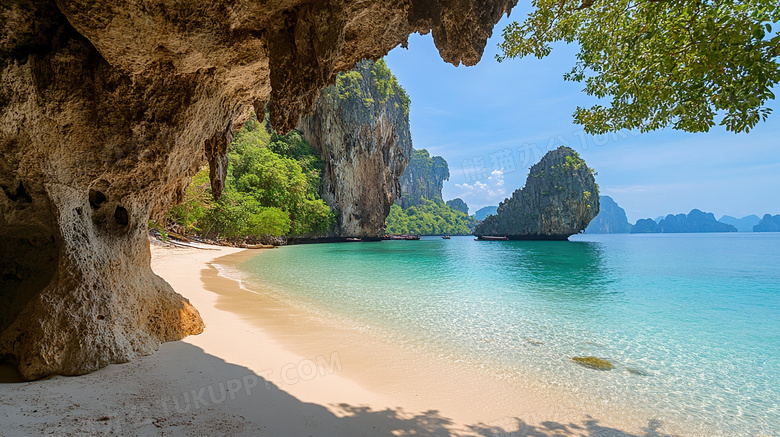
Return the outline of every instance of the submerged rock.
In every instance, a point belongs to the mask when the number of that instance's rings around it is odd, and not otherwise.
[[[615,367],[613,364],[606,360],[591,356],[586,357],[572,357],[571,359],[577,363],[586,367],[592,368],[598,370],[611,370]]]
[[[524,188],[516,190],[511,197],[499,205],[496,215],[488,216],[475,228],[474,235],[478,236],[495,235],[520,240],[565,240],[570,236],[585,229],[593,218],[599,213],[598,187],[595,182],[594,173],[573,149],[566,147],[560,147],[549,152],[536,164],[531,168]]]
[[[644,376],[650,376],[652,375],[648,372],[642,369],[634,367],[626,367],[626,370],[630,373],[635,375]]]

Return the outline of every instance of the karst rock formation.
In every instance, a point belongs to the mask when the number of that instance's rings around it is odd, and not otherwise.
[[[524,187],[513,192],[511,197],[500,203],[496,214],[487,216],[475,229],[474,234],[478,236],[505,236],[511,240],[565,240],[572,235],[584,230],[599,212],[599,200],[598,187],[595,182],[594,173],[573,149],[562,146],[546,153],[540,161],[531,167]]]
[[[378,59],[414,32],[431,33],[444,62],[471,65],[478,61],[496,22],[516,4],[516,0],[476,0],[260,1],[71,0],[4,0],[0,6],[0,243],[0,360],[13,362],[26,380],[53,374],[81,374],[152,352],[163,342],[201,332],[204,326],[197,311],[151,270],[146,228],[150,213],[178,200],[194,171],[206,161],[210,166],[213,192],[219,196],[226,172],[226,151],[234,129],[244,121],[253,106],[259,114],[269,105],[273,127],[287,132],[310,107],[320,89],[333,82],[337,73],[353,68],[362,58]]]
[[[350,73],[341,77],[338,84],[323,88],[314,104],[312,113],[301,117],[299,128],[310,143],[316,148],[325,164],[320,194],[327,204],[339,212],[334,235],[346,237],[380,237],[391,206],[400,195],[400,179],[408,163],[412,150],[412,143],[409,121],[409,100],[383,62],[363,60]]]

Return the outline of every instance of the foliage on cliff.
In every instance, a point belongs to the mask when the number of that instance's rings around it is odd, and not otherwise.
[[[198,234],[205,237],[235,239],[288,235],[317,235],[326,233],[332,225],[334,216],[329,207],[317,195],[323,164],[309,144],[295,130],[283,136],[268,133],[265,124],[253,118],[241,128],[230,147],[228,155],[229,164],[225,190],[219,201],[212,201],[207,169],[201,170],[193,179],[186,191],[184,202],[169,211],[169,218],[175,223],[183,227],[186,233]]]
[[[405,209],[409,207],[421,204],[423,199],[433,200],[442,198],[442,194],[443,182],[449,179],[449,169],[446,160],[440,156],[430,156],[426,149],[414,150],[412,156],[408,165],[400,180],[401,186],[401,197],[398,202],[401,207]]]
[[[342,100],[347,100],[356,97],[360,98],[367,109],[375,103],[386,104],[391,97],[398,96],[405,115],[409,114],[410,98],[382,59],[375,62],[365,60],[359,63],[355,69],[338,74],[335,85],[337,95]],[[367,86],[376,91],[367,93]],[[378,103],[374,96],[378,96]]]
[[[474,222],[473,218],[462,212],[451,208],[439,199],[432,200],[422,199],[418,205],[403,209],[397,204],[392,206],[387,220],[386,233],[391,234],[430,235],[469,235]]]
[[[576,65],[563,78],[585,83],[585,92],[600,99],[612,98],[607,106],[578,107],[574,115],[575,122],[583,124],[587,132],[597,134],[626,128],[647,131],[668,127],[693,132],[708,131],[717,121],[729,131],[747,132],[771,113],[766,103],[774,99],[772,88],[780,82],[780,33],[771,26],[780,20],[780,10],[776,2],[765,0],[644,1],[618,0],[541,0],[534,3],[534,9],[522,23],[512,22],[504,31],[501,59],[533,55],[540,58],[549,55],[555,41],[576,42],[579,48]]]

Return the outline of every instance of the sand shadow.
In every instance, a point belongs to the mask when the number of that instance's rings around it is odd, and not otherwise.
[[[506,419],[497,424],[478,424],[466,427],[459,426],[436,410],[412,413],[399,407],[376,410],[364,405],[337,404],[327,406],[301,401],[256,372],[204,352],[201,348],[182,342],[167,343],[159,353],[125,365],[115,365],[81,377],[60,377],[29,383],[0,385],[0,417],[24,417],[22,422],[9,420],[3,431],[11,434],[74,435],[167,435],[360,436],[530,436],[605,436],[636,437],[640,436],[601,425],[597,419],[590,419],[580,424],[545,422],[540,426],[528,426],[519,418]],[[64,417],[50,414],[51,405],[73,406]],[[642,436],[661,436],[650,423]],[[177,377],[170,375],[173,368]],[[84,397],[85,390],[91,395]]]

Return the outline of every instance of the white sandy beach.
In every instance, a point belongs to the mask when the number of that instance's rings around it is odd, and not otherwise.
[[[158,353],[80,377],[56,377],[29,383],[0,383],[0,436],[51,435],[127,435],[398,436],[410,435],[613,436],[667,435],[681,431],[655,425],[651,417],[619,412],[608,414],[609,406],[579,405],[575,395],[540,393],[528,387],[513,386],[449,363],[424,357],[346,329],[329,326],[278,301],[240,289],[237,283],[219,276],[211,263],[222,256],[220,263],[230,263],[259,252],[225,248],[210,250],[152,247],[152,268],[197,308],[206,324],[205,333],[162,345]]]

